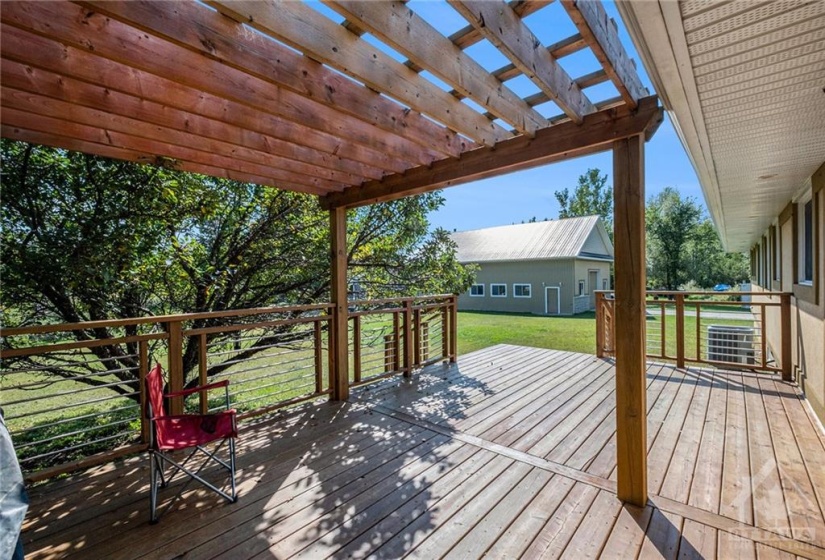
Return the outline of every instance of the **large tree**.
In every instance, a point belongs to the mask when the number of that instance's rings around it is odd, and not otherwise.
[[[330,276],[328,214],[320,209],[314,197],[248,184],[199,176],[164,168],[117,161],[61,150],[2,140],[2,246],[0,250],[1,298],[5,326],[94,320],[188,312],[218,311],[281,304],[301,304],[328,300]],[[349,272],[374,297],[463,291],[471,281],[471,272],[455,261],[455,248],[445,231],[430,232],[426,215],[444,203],[439,193],[432,193],[350,211],[348,228]],[[118,373],[122,380],[134,380],[134,349],[105,346],[95,350],[99,358],[117,361],[124,371]],[[197,362],[197,340],[192,337],[184,350],[184,370],[191,373]],[[109,328],[75,332],[77,339],[110,337]],[[53,364],[49,373],[68,376],[77,374],[77,363],[68,368]],[[222,365],[211,366],[210,375],[221,370]],[[91,377],[80,381],[100,384]],[[221,324],[213,318],[208,326]]]
[[[555,196],[560,205],[559,218],[564,218],[594,215],[599,215],[605,223],[605,227],[612,237],[613,209],[613,200],[611,187],[607,185],[607,174],[603,175],[599,169],[589,169],[583,174],[579,176],[577,185],[572,195],[572,197],[568,188],[555,192]]]
[[[688,269],[685,249],[695,234],[695,229],[701,215],[701,210],[694,198],[682,198],[678,191],[671,187],[666,187],[663,191],[649,199],[646,210],[647,254],[648,266],[648,283],[657,288],[675,290],[688,279]]]
[[[685,248],[686,263],[689,279],[695,282],[700,288],[710,288],[719,283],[733,285],[746,281],[749,275],[749,265],[747,257],[742,253],[726,253],[723,248],[717,232],[710,218],[705,218],[695,226],[693,234]]]

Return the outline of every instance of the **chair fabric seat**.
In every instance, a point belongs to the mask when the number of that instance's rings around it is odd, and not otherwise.
[[[156,427],[156,448],[160,450],[175,450],[205,444],[218,439],[237,437],[234,419],[236,411],[232,409],[211,414],[203,415],[184,415],[159,417],[155,419]]]

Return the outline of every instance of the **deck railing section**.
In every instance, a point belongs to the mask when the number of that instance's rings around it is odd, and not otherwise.
[[[334,307],[328,303],[312,305],[279,307],[16,328],[0,330],[0,402],[22,466],[33,481],[144,450],[149,436],[145,413],[144,374],[156,363],[161,363],[166,372],[169,391],[226,378],[231,379],[230,399],[242,419],[329,394],[332,374],[331,332]],[[413,369],[435,361],[455,359],[456,298],[452,296],[427,297],[355,302],[350,307],[350,385],[359,385],[393,374],[409,374]],[[169,402],[172,414],[188,410],[207,412],[220,405],[201,395],[185,402],[179,399]]]
[[[455,325],[456,317],[456,298],[452,295],[433,296],[350,302],[349,320],[351,364],[350,371],[350,383],[355,386],[400,373],[408,375],[415,369],[440,361],[455,361],[456,355]]]
[[[675,361],[680,368],[687,362],[782,373],[783,379],[792,380],[790,336],[790,294],[758,292],[686,292],[652,291],[647,293],[646,354],[648,358]],[[597,356],[613,356],[616,331],[613,321],[615,301],[613,292],[600,291],[596,293],[597,337]]]

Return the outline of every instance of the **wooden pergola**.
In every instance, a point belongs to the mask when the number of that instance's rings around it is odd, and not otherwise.
[[[330,213],[335,357],[333,399],[348,399],[346,210],[606,150],[614,153],[616,322],[623,326],[616,339],[618,490],[619,498],[642,506],[647,500],[645,371],[644,144],[663,119],[656,97],[649,97],[599,1],[561,0],[562,9],[548,1],[448,1],[469,24],[447,37],[403,2],[325,1],[326,8],[289,0],[191,2],[2,2],[2,137],[314,194]],[[549,44],[531,31],[528,16],[542,9],[556,9],[571,20],[578,32]],[[601,68],[583,76],[572,78],[558,60],[585,49],[593,53]],[[498,69],[486,69],[467,49],[483,41],[495,47],[510,63]],[[524,98],[506,84],[519,76],[526,76],[538,90]],[[589,99],[586,89],[602,83],[611,83],[617,95],[599,100]]]

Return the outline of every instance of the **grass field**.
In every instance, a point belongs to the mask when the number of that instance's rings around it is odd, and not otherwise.
[[[595,354],[595,313],[587,313],[569,317],[548,317],[524,314],[486,313],[465,311],[458,313],[458,353],[463,354],[501,343]]]

